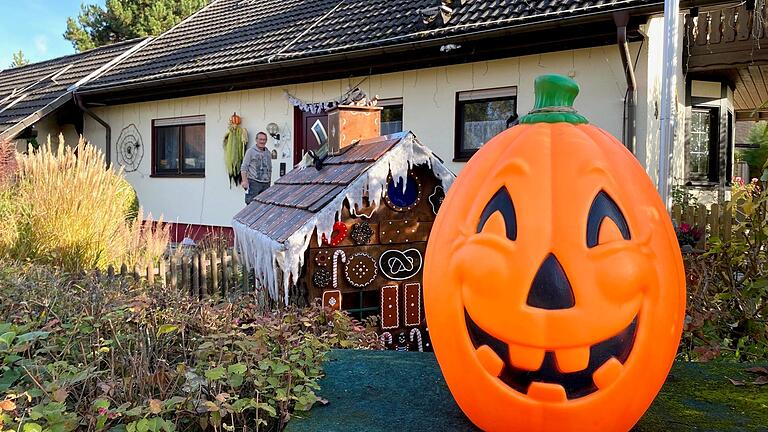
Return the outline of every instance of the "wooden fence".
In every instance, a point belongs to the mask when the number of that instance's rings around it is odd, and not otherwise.
[[[252,291],[252,286],[248,273],[234,248],[218,253],[214,251],[176,254],[162,260],[156,265],[143,268],[138,266],[131,268],[124,264],[118,269],[110,266],[107,273],[111,276],[120,275],[145,280],[151,284],[155,283],[189,292],[191,296],[200,298],[218,296],[224,297],[235,291]]]
[[[710,238],[716,237],[724,241],[731,240],[734,219],[731,202],[726,202],[721,204],[715,203],[708,207],[702,204],[695,206],[688,206],[684,208],[678,205],[673,206],[672,217],[677,226],[687,224],[698,229],[702,230],[702,235],[696,246],[697,249],[704,249],[708,243]]]

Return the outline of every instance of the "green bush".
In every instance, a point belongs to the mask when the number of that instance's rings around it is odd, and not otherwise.
[[[251,296],[242,296],[232,303],[193,300],[175,290],[136,284],[131,279],[93,274],[76,278],[46,266],[0,262],[0,356],[2,372],[0,379],[0,430],[43,430],[60,431],[85,430],[134,431],[281,430],[291,416],[310,409],[318,400],[316,394],[324,354],[332,347],[379,348],[377,336],[345,315],[315,307],[306,309],[288,308],[277,311],[262,311]]]

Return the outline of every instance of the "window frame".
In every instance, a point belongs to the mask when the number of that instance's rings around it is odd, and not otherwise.
[[[204,135],[203,142],[203,158],[205,164],[206,143],[205,134],[206,124],[204,115],[191,116],[159,119],[152,119],[151,144],[151,177],[164,178],[204,178],[206,173],[206,168],[198,169],[184,169],[184,152],[183,131],[185,127],[202,126]],[[158,129],[167,127],[174,127],[178,128],[178,167],[175,171],[171,170],[160,169],[157,164],[158,144]]]
[[[468,149],[464,148],[464,113],[463,106],[468,103],[484,103],[509,100],[512,100],[514,105],[514,114],[517,114],[518,104],[518,99],[517,86],[495,88],[463,91],[456,92],[455,99],[454,145],[454,162],[466,162],[480,149]],[[500,96],[490,96],[484,97],[483,94],[501,93],[509,91],[510,95]],[[462,95],[466,95],[467,99],[462,100]]]
[[[693,185],[712,184],[720,184],[720,148],[721,108],[716,106],[701,104],[691,106],[688,122],[688,136],[686,140],[685,164],[686,182]],[[693,112],[708,112],[709,122],[710,122],[709,133],[708,153],[707,157],[708,161],[708,169],[706,175],[693,175],[690,168],[690,158],[692,153],[693,125]]]

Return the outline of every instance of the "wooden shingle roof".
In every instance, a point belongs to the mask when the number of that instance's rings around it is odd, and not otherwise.
[[[254,230],[266,235],[279,243],[283,243],[297,230],[303,226],[318,212],[326,206],[392,148],[406,137],[407,133],[399,133],[365,140],[344,149],[342,153],[327,158],[322,169],[318,170],[314,167],[298,168],[291,171],[275,182],[275,184],[256,197],[252,203],[235,216],[234,220]]]

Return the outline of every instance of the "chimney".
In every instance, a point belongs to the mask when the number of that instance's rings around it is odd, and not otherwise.
[[[329,135],[329,155],[337,155],[346,147],[357,141],[380,136],[381,111],[382,107],[368,106],[339,105],[338,107],[330,111],[328,115]]]

